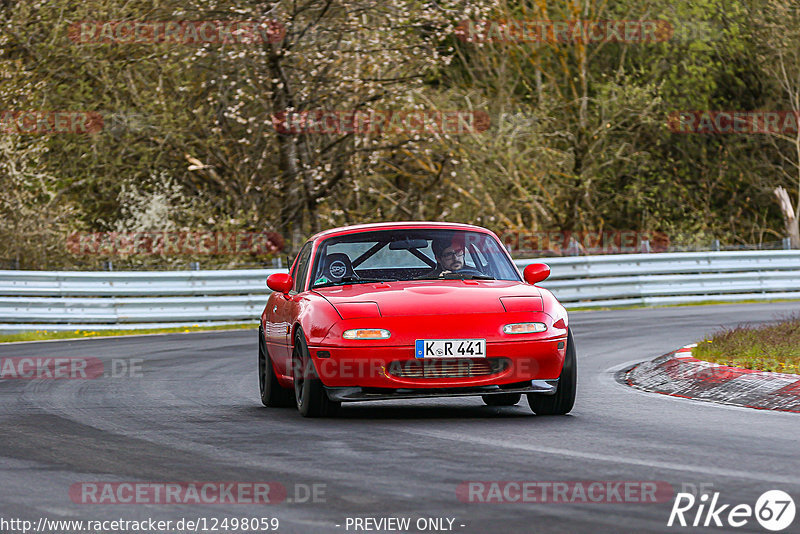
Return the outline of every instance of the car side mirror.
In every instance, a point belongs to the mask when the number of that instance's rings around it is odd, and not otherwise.
[[[543,263],[535,263],[525,266],[523,273],[523,277],[527,283],[533,285],[546,279],[550,274],[550,269],[548,265]]]
[[[288,293],[293,288],[293,278],[287,273],[272,273],[267,279],[267,286],[274,291],[281,293]]]

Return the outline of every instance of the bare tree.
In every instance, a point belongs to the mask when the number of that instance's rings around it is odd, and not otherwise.
[[[246,63],[249,78],[260,90],[258,96],[272,116],[330,111],[345,115],[349,112],[369,113],[377,111],[419,109],[425,106],[420,94],[425,86],[425,78],[448,63],[448,57],[440,52],[440,43],[452,34],[457,21],[433,4],[414,0],[311,0],[299,2],[285,0],[275,3],[259,15],[276,18],[285,28],[285,38],[265,44],[260,57]],[[279,171],[272,190],[280,199],[279,230],[296,246],[304,232],[320,230],[319,206],[330,202],[335,193],[348,196],[353,192],[371,190],[373,176],[403,149],[416,153],[429,141],[410,135],[368,135],[335,127],[330,131],[275,131],[271,133]],[[476,7],[457,14],[462,16],[481,12]],[[343,211],[353,208],[350,201]]]
[[[794,207],[789,190],[779,185],[773,190],[783,215],[786,234],[790,239],[792,248],[800,248],[800,223],[796,212],[800,209],[800,126],[800,56],[800,6],[793,0],[768,0],[759,23],[764,41],[763,62],[765,68],[772,76],[783,92],[783,102],[789,103],[789,109],[794,115],[794,131],[767,131],[774,141],[782,160],[774,166],[788,183],[794,183],[797,187]]]

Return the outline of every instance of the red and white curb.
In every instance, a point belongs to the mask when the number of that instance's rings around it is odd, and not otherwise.
[[[721,365],[692,358],[692,350],[697,344],[692,344],[650,361],[639,364],[624,372],[622,378],[625,383],[638,389],[674,396],[754,408],[800,413],[800,375],[771,372],[757,371]]]

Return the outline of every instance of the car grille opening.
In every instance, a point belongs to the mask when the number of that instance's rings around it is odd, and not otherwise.
[[[390,375],[401,378],[465,378],[492,375],[503,371],[508,368],[509,362],[506,358],[480,358],[470,359],[465,358],[461,359],[425,359],[401,361],[392,361],[387,370]]]

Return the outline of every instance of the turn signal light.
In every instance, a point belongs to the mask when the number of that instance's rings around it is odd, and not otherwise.
[[[352,329],[350,330],[346,330],[343,334],[344,339],[366,340],[377,339],[386,339],[390,338],[391,334],[388,330],[382,329]]]
[[[503,332],[507,334],[527,334],[547,331],[547,327],[545,323],[537,322],[531,322],[529,323],[517,323],[505,325],[503,328]]]

